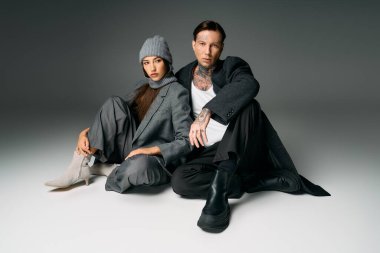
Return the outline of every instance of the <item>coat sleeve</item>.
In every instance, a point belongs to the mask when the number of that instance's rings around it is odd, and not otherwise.
[[[160,148],[161,154],[164,160],[165,166],[173,163],[173,161],[183,158],[191,151],[191,146],[189,140],[189,135],[190,127],[192,120],[190,116],[189,95],[187,90],[179,84],[175,85],[172,85],[174,92],[170,92],[171,103],[172,121],[174,132],[174,139],[172,142],[156,145]]]
[[[204,106],[212,111],[212,118],[221,123],[226,125],[227,124],[238,115],[242,108],[248,105],[258,93],[260,87],[252,72],[250,67],[247,62],[237,57],[227,57],[223,65],[223,69],[225,74],[222,78],[226,78],[226,83],[212,100],[211,100]]]

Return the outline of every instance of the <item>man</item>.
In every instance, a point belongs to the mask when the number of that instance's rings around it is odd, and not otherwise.
[[[245,192],[253,192],[267,190],[275,190],[292,193],[307,193],[319,196],[326,196],[330,194],[318,186],[313,184],[298,174],[292,161],[281,142],[276,132],[261,109],[258,102],[254,99],[259,90],[259,84],[254,77],[248,64],[239,57],[228,57],[224,60],[220,60],[220,56],[223,50],[226,35],[222,27],[214,21],[204,21],[196,27],[193,33],[192,45],[196,60],[179,70],[176,74],[179,81],[191,93],[190,102],[194,119],[189,135],[191,144],[196,147],[188,158],[186,163],[176,169],[172,176],[172,186],[174,191],[184,197],[207,198],[206,204],[197,223],[199,227],[208,232],[221,232],[229,225],[230,209],[228,202],[228,197],[238,198]]]

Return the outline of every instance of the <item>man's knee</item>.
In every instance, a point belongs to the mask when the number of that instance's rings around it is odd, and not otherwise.
[[[172,175],[171,182],[172,188],[175,193],[179,195],[185,196],[188,192],[188,188],[187,183],[185,179],[184,172],[184,168],[185,167],[181,166],[174,171]]]
[[[241,115],[247,114],[254,115],[261,111],[261,108],[259,102],[255,99],[254,99],[246,106],[245,106],[241,112]]]
[[[204,199],[207,195],[210,184],[214,174],[214,170],[204,168],[204,166],[200,164],[190,164],[180,166],[176,169],[172,176],[172,185],[173,191],[183,197],[190,198],[200,198]]]

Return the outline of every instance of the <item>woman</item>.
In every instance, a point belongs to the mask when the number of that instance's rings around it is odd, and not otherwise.
[[[148,79],[146,83],[138,87],[131,95],[129,101],[119,97],[112,97],[105,102],[97,114],[92,126],[82,131],[79,137],[76,151],[68,168],[60,178],[45,183],[46,185],[64,189],[75,183],[84,180],[87,185],[91,174],[104,175],[108,176],[105,189],[122,193],[131,186],[146,185],[157,185],[167,183],[175,166],[179,165],[186,154],[191,150],[188,135],[191,122],[188,91],[179,84],[172,71],[172,58],[167,44],[164,38],[157,35],[147,39],[140,50],[139,59],[145,75]],[[93,166],[89,166],[91,155],[96,158]]]

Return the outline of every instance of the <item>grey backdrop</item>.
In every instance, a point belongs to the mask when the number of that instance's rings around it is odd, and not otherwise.
[[[374,1],[263,1],[197,1],[163,1],[7,1],[1,3],[1,93],[0,108],[9,114],[20,113],[33,115],[47,113],[95,113],[97,107],[111,94],[122,94],[131,90],[134,82],[143,76],[137,57],[141,45],[148,36],[159,34],[166,38],[174,56],[174,65],[176,70],[194,59],[191,47],[192,31],[199,22],[206,19],[215,19],[223,25],[227,34],[223,56],[229,55],[240,56],[250,64],[262,87],[258,99],[267,108],[300,107],[304,109],[350,110],[358,106],[364,109],[378,107],[380,99],[377,77],[379,62],[379,4]]]
[[[379,163],[380,124],[379,45],[380,5],[378,1],[322,0],[180,1],[20,1],[0,1],[0,184],[3,189],[0,193],[0,252],[11,252],[61,252],[82,249],[93,252],[102,252],[114,248],[135,252],[143,246],[151,253],[159,245],[168,250],[186,246],[185,252],[198,252],[203,250],[203,244],[220,252],[232,252],[235,246],[230,239],[243,243],[241,248],[259,252],[379,252],[378,236],[380,232],[379,209]],[[327,199],[275,193],[246,194],[243,199],[235,202],[232,223],[225,233],[215,236],[197,231],[195,223],[204,202],[178,199],[170,189],[149,199],[133,194],[117,195],[104,191],[104,178],[98,178],[87,188],[80,186],[68,191],[58,192],[43,187],[43,182],[60,174],[69,162],[79,131],[89,125],[100,105],[110,95],[127,93],[143,75],[137,59],[140,46],[147,37],[158,33],[167,38],[172,51],[176,70],[194,59],[191,47],[192,29],[204,19],[214,19],[221,23],[227,32],[223,57],[230,55],[240,56],[249,62],[262,88],[257,98],[274,125],[301,174],[325,188],[333,195]],[[135,217],[120,223],[126,216]],[[142,225],[137,217],[145,217]]]
[[[191,48],[192,32],[196,25],[206,19],[214,19],[222,24],[228,34],[222,58],[228,55],[240,56],[248,62],[261,85],[261,89],[257,98],[265,111],[274,124],[289,151],[299,165],[301,158],[307,165],[306,152],[312,153],[310,139],[302,139],[302,128],[308,129],[306,136],[313,136],[325,141],[321,149],[337,144],[339,148],[357,147],[361,150],[355,156],[372,154],[377,157],[380,139],[377,129],[380,121],[380,89],[378,84],[379,60],[379,4],[375,1],[297,1],[242,1],[163,1],[10,1],[1,3],[1,44],[0,69],[1,97],[0,152],[3,157],[10,158],[23,153],[29,148],[41,148],[54,141],[57,130],[68,137],[67,141],[73,146],[79,131],[89,126],[100,105],[111,95],[122,95],[131,91],[135,82],[143,77],[141,66],[138,62],[138,52],[145,39],[158,33],[167,38],[172,51],[176,70],[195,59]]]

